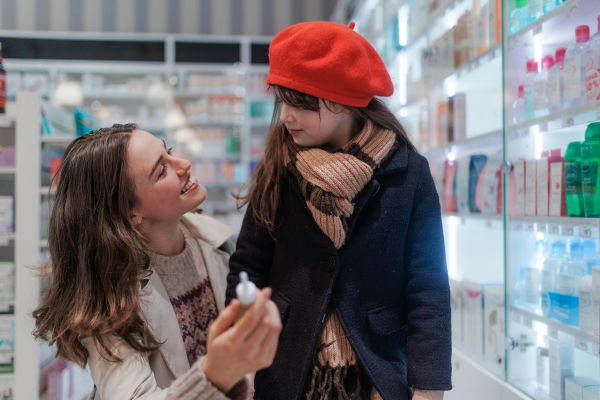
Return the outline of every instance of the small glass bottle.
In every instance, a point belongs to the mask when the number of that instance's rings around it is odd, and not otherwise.
[[[510,27],[511,34],[517,32],[527,24],[528,13],[527,6],[527,0],[516,0],[516,8],[512,11],[511,16],[511,29]]]

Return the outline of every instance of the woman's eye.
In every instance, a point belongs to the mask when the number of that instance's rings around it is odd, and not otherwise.
[[[159,175],[159,179],[165,175],[166,173],[166,169],[167,169],[166,165],[164,166],[163,167]]]
[[[168,155],[171,155],[173,147],[172,149],[172,147],[167,150]]]

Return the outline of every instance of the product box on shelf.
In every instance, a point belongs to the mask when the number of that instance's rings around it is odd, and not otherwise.
[[[0,351],[14,351],[15,329],[15,324],[14,315],[10,314],[0,314]]]
[[[456,175],[456,188],[455,192],[456,198],[456,203],[457,209],[459,213],[469,213],[469,186],[470,166],[471,162],[470,157],[460,158],[462,159],[457,160],[458,164]]]
[[[483,284],[464,280],[463,285],[463,334],[465,347],[475,356],[484,356],[485,347],[484,332],[484,297],[486,289],[490,287],[497,287],[502,288],[502,285],[496,284]]]
[[[535,159],[531,159],[526,161],[525,166],[525,215],[532,216],[536,216],[536,208],[537,204],[536,200],[537,189],[536,191],[537,172],[536,168],[537,164]]]
[[[458,93],[448,99],[448,113],[449,117],[446,141],[444,141],[444,135],[442,131],[442,144],[444,145],[458,141],[464,140],[466,137],[466,95],[463,93]]]
[[[549,367],[550,365],[549,390],[550,395],[553,399],[560,400],[566,400],[565,393],[565,382],[566,378],[574,376],[574,347],[571,345],[559,342],[555,340],[550,340],[549,345]]]
[[[548,178],[549,172],[548,155],[546,151],[546,154],[542,154],[542,159],[537,160],[536,167],[537,172],[536,187],[536,195],[537,199],[536,206],[537,210],[536,211],[537,216],[548,217],[548,209],[549,199],[548,201],[549,185]]]
[[[488,27],[489,31],[488,35],[489,39],[489,45],[492,46],[502,41],[502,0],[489,0],[487,9],[488,13]]]
[[[469,60],[469,38],[468,34],[467,21],[470,13],[466,10],[465,14],[460,17],[454,29],[454,36],[453,40],[454,44],[454,68],[458,68]]]
[[[600,400],[600,386],[587,386],[583,388],[583,395],[582,400]]]
[[[489,157],[488,161],[485,168],[482,191],[481,205],[480,209],[483,214],[501,214],[503,205],[502,194],[502,167],[503,161],[501,155],[494,155]]]
[[[576,376],[572,377],[567,377],[565,383],[565,400],[583,400],[583,393],[585,387],[596,386],[600,385],[600,382],[590,377],[584,376]]]
[[[0,262],[0,299],[14,299],[14,263],[10,262]]]
[[[469,208],[472,213],[481,213],[485,172],[485,168],[487,164],[488,158],[486,155],[475,155],[471,157],[471,164],[469,180]]]
[[[5,400],[14,400],[14,388],[15,380],[14,373],[0,373],[0,399]]]
[[[452,338],[455,343],[457,342],[462,343],[463,341],[463,285],[462,280],[459,279],[449,278],[450,292],[451,316],[451,322]]]
[[[457,165],[458,163],[454,161],[447,160],[445,163],[443,183],[443,211],[449,213],[455,212],[457,211],[454,193],[454,183]]]
[[[4,147],[0,147],[0,166],[5,167],[14,167],[15,165],[15,154],[16,154],[14,146],[6,146]]]
[[[525,215],[525,160],[519,160],[514,163],[514,168],[513,172],[514,176],[514,186],[515,184],[514,192],[511,193],[511,199],[514,195],[514,215],[520,216]]]
[[[505,301],[504,288],[500,286],[489,286],[484,288],[484,332],[485,336],[484,341],[484,350],[486,360],[492,365],[494,365],[494,370],[502,370],[504,366],[505,340],[504,334],[505,328]]]
[[[10,233],[14,232],[14,196],[0,196],[0,233]]]
[[[561,149],[555,149],[550,152],[549,163],[550,167],[549,176],[549,216],[557,217],[562,216],[567,216],[565,188],[564,158],[561,157]]]

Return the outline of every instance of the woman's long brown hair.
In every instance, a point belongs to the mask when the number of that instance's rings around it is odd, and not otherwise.
[[[131,132],[138,128],[135,124],[115,125],[110,128],[103,128],[76,139],[67,148],[58,173],[59,179],[49,223],[49,244],[50,258],[47,266],[50,270],[51,283],[39,307],[33,313],[36,326],[34,337],[57,344],[57,356],[85,367],[89,354],[80,341],[83,336],[94,336],[99,351],[107,359],[118,363],[121,359],[109,350],[108,334],[119,336],[138,352],[147,353],[157,350],[160,345],[150,331],[140,312],[140,280],[149,275],[149,256],[144,246],[142,237],[133,227],[131,221],[132,210],[138,205],[134,183],[129,174],[127,151]]]
[[[268,230],[272,235],[275,228],[275,219],[280,195],[281,187],[286,175],[284,160],[285,143],[284,139],[288,132],[284,124],[280,122],[281,104],[285,103],[293,107],[319,112],[322,104],[331,109],[327,102],[323,102],[317,97],[277,85],[273,85],[275,97],[275,107],[266,144],[265,153],[258,164],[249,184],[252,188],[246,196],[238,196],[240,207],[250,203],[249,207],[257,224]],[[380,127],[395,132],[399,141],[404,141],[409,150],[417,151],[400,122],[380,99],[375,98],[365,107],[357,107],[345,106],[355,118],[361,127],[366,120],[370,120]]]

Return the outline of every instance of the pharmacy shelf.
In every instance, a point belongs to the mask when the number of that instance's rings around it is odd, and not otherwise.
[[[41,143],[45,143],[68,144],[76,138],[74,135],[60,134],[62,135],[43,135],[41,138]]]
[[[528,321],[531,320],[537,321],[547,326],[556,332],[562,332],[572,336],[575,338],[581,338],[587,340],[587,342],[597,345],[600,343],[600,338],[592,333],[583,332],[579,328],[563,324],[561,322],[548,318],[542,316],[533,312],[523,309],[514,305],[509,306],[511,313],[512,311],[511,322],[522,317],[521,324],[526,326],[529,325]],[[588,352],[594,353],[594,346],[589,346]],[[550,331],[548,336],[553,336],[552,330]]]
[[[95,100],[145,100],[145,92],[105,92],[84,92],[84,96],[86,99]]]
[[[513,34],[508,35],[507,43],[509,50],[518,44],[518,38],[531,32],[534,36],[542,32],[542,25],[548,21],[554,20],[561,16],[567,17],[576,13],[581,8],[586,8],[589,4],[593,4],[598,0],[569,0],[522,28]]]
[[[600,218],[555,217],[519,216],[508,216],[509,221],[513,223],[512,232],[518,232],[522,231],[527,232],[536,232],[567,236],[573,236],[577,233],[578,237],[583,238],[587,238],[598,239],[598,234],[597,230],[600,230]],[[577,232],[574,229],[577,228]]]
[[[40,248],[48,248],[48,239],[40,239]]]
[[[202,97],[217,96],[222,96],[239,97],[234,92],[227,90],[222,91],[222,92],[217,89],[213,88],[208,88],[206,89],[195,89],[182,92],[176,92],[174,97],[181,99],[193,99]],[[242,87],[242,85],[239,86]]]
[[[542,133],[550,133],[557,132],[563,129],[588,123],[594,122],[600,119],[600,101],[596,101],[560,111],[549,115],[533,119],[511,126],[507,128],[507,140],[516,140],[533,134]]]
[[[502,150],[503,130],[499,129],[476,136],[446,144],[446,145],[429,149],[424,155],[430,159],[435,159],[441,157],[446,157],[449,152],[465,150],[472,148],[479,149],[493,145],[496,141],[498,145],[498,150]]]
[[[467,219],[492,220],[504,220],[504,214],[494,214],[472,213],[443,213],[442,218],[454,217],[463,219]]]
[[[0,169],[0,174],[7,175],[11,174],[15,174],[16,170],[16,168],[11,166],[1,166]]]
[[[5,240],[14,240],[16,236],[14,232],[0,232],[0,240],[4,239]],[[1,299],[0,302],[1,303],[2,303]]]
[[[486,51],[480,54],[473,59],[461,65],[454,69],[454,72],[445,76],[439,77],[431,84],[438,85],[444,82],[448,78],[454,76],[460,78],[474,70],[475,70],[485,65],[493,60],[498,57],[502,57],[502,43],[497,43]]]
[[[40,194],[43,195],[47,196],[48,195],[53,195],[56,193],[56,189],[55,187],[43,186],[40,189]]]
[[[269,120],[253,119],[252,121],[251,119],[250,125],[253,127],[266,127],[270,126],[271,121]]]

